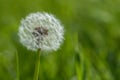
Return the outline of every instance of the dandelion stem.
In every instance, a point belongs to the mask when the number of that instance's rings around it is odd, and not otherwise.
[[[34,76],[34,80],[38,80],[39,76],[39,72],[40,62],[40,48],[37,52],[37,54],[35,66],[35,71]]]

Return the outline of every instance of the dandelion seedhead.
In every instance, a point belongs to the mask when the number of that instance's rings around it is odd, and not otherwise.
[[[41,51],[53,51],[57,50],[60,46],[60,45],[63,41],[64,37],[63,38],[64,32],[64,31],[63,27],[59,21],[59,20],[55,18],[52,14],[50,14],[43,12],[44,13],[36,12],[38,13],[33,13],[29,14],[26,18],[21,21],[21,24],[19,28],[19,32],[18,34],[20,38],[20,42],[25,46],[27,47],[27,49],[35,51],[39,49],[41,49]]]

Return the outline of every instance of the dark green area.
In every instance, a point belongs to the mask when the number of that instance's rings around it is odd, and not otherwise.
[[[47,53],[42,53],[41,58],[40,70],[40,74],[39,76],[40,80],[95,80],[120,80],[120,0],[0,0],[0,80],[18,80],[18,74],[20,79],[21,80],[33,80],[33,77],[36,57],[37,53],[35,52],[29,51],[19,43],[18,37],[17,34],[20,23],[20,20],[30,13],[35,12],[46,12],[54,14],[56,17],[60,19],[65,28],[65,38],[64,42],[61,47],[57,52]],[[17,72],[17,63],[16,54],[18,55],[19,61],[19,75]]]

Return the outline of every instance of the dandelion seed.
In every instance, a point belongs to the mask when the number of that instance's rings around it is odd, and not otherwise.
[[[26,47],[28,47],[26,48],[30,50],[37,51],[39,49],[41,49],[41,51],[56,51],[60,46],[63,41],[64,37],[63,38],[64,32],[64,31],[63,27],[59,21],[59,20],[55,18],[52,14],[50,14],[43,12],[44,13],[36,12],[38,13],[33,13],[29,14],[26,18],[21,21],[21,24],[19,28],[19,32],[18,34],[20,38],[20,42]]]

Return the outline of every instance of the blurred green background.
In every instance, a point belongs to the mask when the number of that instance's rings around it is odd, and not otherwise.
[[[18,37],[17,34],[20,23],[20,20],[30,13],[35,12],[43,12],[43,11],[54,14],[57,18],[59,18],[64,26],[65,30],[65,38],[64,42],[61,47],[57,52],[47,53],[42,53],[41,58],[40,71],[39,80],[120,80],[120,0],[0,0],[0,80],[33,80],[33,76],[34,72],[35,62],[37,54],[36,52],[29,51],[19,43]],[[18,59],[15,57],[18,56]],[[20,79],[17,78],[19,77]]]

